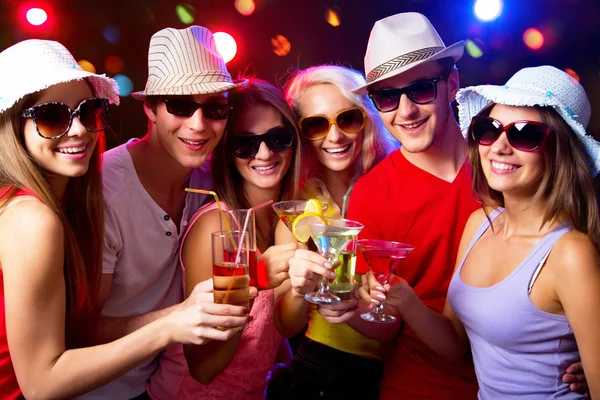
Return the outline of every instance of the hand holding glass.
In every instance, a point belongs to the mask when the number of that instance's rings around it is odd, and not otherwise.
[[[381,240],[362,239],[357,241],[357,246],[362,255],[369,266],[376,280],[382,285],[387,284],[391,275],[396,269],[400,260],[404,259],[415,247],[403,243]],[[368,313],[361,314],[361,318],[370,322],[391,323],[397,320],[395,317],[384,312],[382,301]]]
[[[310,222],[309,227],[312,239],[316,245],[319,252],[332,266],[336,262],[338,257],[342,251],[358,234],[364,226],[358,222],[345,219],[335,218],[324,218],[325,223],[319,222]],[[336,294],[329,289],[329,281],[328,276],[324,276],[318,292],[308,293],[304,296],[306,300],[315,304],[325,304],[333,305],[338,304],[342,301]]]

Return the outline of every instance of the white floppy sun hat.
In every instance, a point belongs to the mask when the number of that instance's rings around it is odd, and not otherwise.
[[[56,84],[85,79],[92,85],[95,97],[108,99],[112,104],[119,104],[119,94],[117,82],[105,75],[95,74],[82,69],[68,50],[61,44],[55,41],[33,39],[20,42],[6,49],[0,53],[0,112],[7,110],[26,95],[38,92]]]
[[[540,66],[522,69],[513,75],[504,86],[484,85],[467,87],[458,91],[456,98],[458,103],[460,127],[463,135],[466,139],[472,118],[488,105],[492,103],[514,106],[533,106],[552,107],[568,123],[584,146],[591,162],[594,176],[600,172],[600,144],[590,135],[585,132],[591,118],[591,105],[584,89],[577,81],[565,72],[552,66]]]

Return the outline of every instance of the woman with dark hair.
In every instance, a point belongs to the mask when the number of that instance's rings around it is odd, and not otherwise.
[[[78,348],[85,340],[89,320],[95,316],[94,308],[101,274],[104,206],[100,169],[100,157],[104,144],[103,132],[107,125],[108,103],[119,104],[117,82],[104,76],[83,71],[66,48],[56,41],[26,40],[0,52],[0,379],[0,399],[33,398],[72,398],[106,384],[174,343],[203,343],[208,339],[224,340],[235,334],[231,328],[208,337],[199,329],[203,323],[195,307],[185,307],[111,343],[87,348]],[[248,317],[232,317],[232,313],[243,316],[243,308],[210,304],[214,312],[228,313],[230,327],[244,326]]]
[[[281,345],[287,346],[287,342],[279,333],[272,317],[276,300],[289,288],[289,284],[280,285],[287,279],[287,261],[298,247],[297,243],[274,246],[275,227],[278,220],[271,206],[255,210],[256,232],[256,253],[259,269],[263,269],[267,279],[258,281],[268,288],[259,292],[251,307],[251,323],[227,342],[210,344],[206,346],[184,346],[185,359],[161,359],[160,366],[161,373],[172,371],[174,381],[179,378],[171,398],[184,399],[198,398],[207,399],[264,399],[269,373],[275,362]],[[215,190],[221,202],[221,209],[228,210],[248,209],[270,200],[274,202],[295,199],[299,185],[301,156],[298,130],[294,115],[280,91],[272,85],[259,79],[250,79],[248,85],[231,93],[230,101],[233,108],[224,136],[213,152],[211,163]],[[191,219],[187,232],[181,244],[181,263],[185,273],[185,283],[188,297],[195,285],[213,277],[211,253],[211,233],[224,230],[217,204],[210,203],[198,210]]]
[[[565,367],[581,359],[592,398],[600,397],[600,256],[600,221],[597,198],[592,179],[600,169],[600,145],[585,130],[590,118],[591,108],[583,87],[566,73],[550,66],[520,69],[504,86],[485,85],[462,89],[457,95],[461,127],[467,137],[474,191],[484,206],[470,217],[464,232],[458,255],[456,271],[450,284],[444,315],[434,314],[422,303],[404,280],[384,289],[388,291],[386,304],[398,310],[407,324],[433,349],[449,358],[457,358],[471,347],[480,389],[479,398],[545,399],[550,398],[580,399],[583,395],[569,391],[569,385],[561,381]],[[384,291],[373,282],[370,290]]]

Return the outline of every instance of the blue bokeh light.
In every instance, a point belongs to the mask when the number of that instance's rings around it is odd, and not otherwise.
[[[133,83],[130,78],[125,75],[121,74],[117,74],[119,75],[114,76],[114,78],[117,82],[119,86],[119,93],[121,97],[126,97],[130,95],[133,90]]]
[[[119,29],[115,26],[110,25],[104,28],[104,37],[109,43],[114,44],[118,43],[121,37],[121,33]]]

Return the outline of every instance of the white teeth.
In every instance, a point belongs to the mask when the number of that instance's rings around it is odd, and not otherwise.
[[[199,146],[206,142],[206,140],[197,142],[184,139],[180,138],[184,143],[194,146]]]
[[[86,148],[86,147],[84,144],[83,146],[77,147],[73,147],[57,148],[56,151],[65,154],[74,154],[83,152]]]
[[[331,148],[323,149],[325,152],[333,154],[340,153],[342,153],[348,150],[350,146],[351,145],[348,145],[343,147],[337,148]]]
[[[425,120],[420,121],[416,123],[410,124],[406,124],[400,125],[406,129],[414,129],[420,126],[426,122],[426,118]]]
[[[491,161],[491,164],[493,168],[501,170],[514,170],[520,167],[514,165],[501,163],[495,161]]]
[[[276,165],[277,164],[271,164],[273,165],[263,166],[253,166],[252,168],[258,171],[265,171],[273,169]]]

